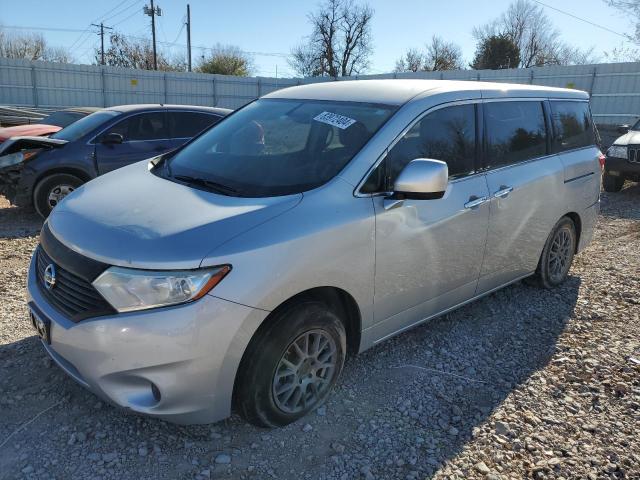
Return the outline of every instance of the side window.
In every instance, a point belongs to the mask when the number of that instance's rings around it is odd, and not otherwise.
[[[363,186],[362,193],[383,190],[390,190],[397,177],[404,167],[411,161],[418,158],[429,158],[447,162],[450,178],[456,178],[473,173],[475,166],[476,136],[475,105],[468,104],[442,108],[427,115],[415,124],[395,145],[388,153],[383,163],[372,173]]]
[[[163,139],[168,138],[168,133],[165,122],[165,116],[164,112],[151,112],[149,113],[137,114],[123,120],[112,127],[105,133],[120,133],[123,137],[124,141],[145,141]]]
[[[596,136],[591,118],[589,107],[587,102],[566,101],[551,101],[551,112],[554,134],[554,152],[560,152],[572,149],[594,145],[596,141]]]
[[[546,155],[546,130],[544,114],[541,102],[527,101],[508,101],[504,102],[489,102],[484,104],[485,129],[487,144],[487,167],[493,168],[516,163],[541,156]]]
[[[190,138],[195,136],[219,121],[219,116],[204,113],[194,112],[176,112],[168,111],[167,114],[169,122],[171,126],[171,138]]]

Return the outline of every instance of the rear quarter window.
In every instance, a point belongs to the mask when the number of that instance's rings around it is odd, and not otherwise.
[[[555,101],[550,101],[552,122],[554,134],[553,151],[557,153],[569,150],[591,146],[596,144],[596,135],[590,112],[589,105],[587,102],[574,101]]]

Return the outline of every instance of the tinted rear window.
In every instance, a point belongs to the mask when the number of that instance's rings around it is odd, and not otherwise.
[[[546,155],[546,129],[542,103],[534,101],[507,101],[505,102],[492,102],[484,104],[485,127],[487,142],[487,166],[491,168],[512,164]]]
[[[87,115],[83,113],[79,112],[58,111],[44,118],[40,123],[50,125],[58,126],[62,128],[66,127],[72,123]]]
[[[195,136],[219,121],[220,117],[210,114],[195,112],[178,112],[168,111],[167,114],[171,138],[190,138]]]
[[[587,102],[567,101],[550,101],[551,109],[552,121],[554,132],[554,151],[558,152],[595,145],[596,141],[588,103]]]

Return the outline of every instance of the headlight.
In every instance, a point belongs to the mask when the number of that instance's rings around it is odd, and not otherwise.
[[[94,286],[107,301],[119,312],[125,312],[179,304],[195,300],[202,297],[220,282],[232,268],[228,265],[208,269],[185,271],[161,271],[139,270],[117,267],[111,267],[104,272],[93,282]]]
[[[6,155],[0,156],[0,168],[3,168],[14,165],[24,162],[28,160],[41,150],[39,149],[35,149],[33,150],[26,150]]]
[[[608,149],[607,154],[607,156],[611,157],[628,159],[627,149],[627,146],[613,145]]]

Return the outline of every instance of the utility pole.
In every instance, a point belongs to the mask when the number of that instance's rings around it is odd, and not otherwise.
[[[100,31],[98,34],[101,38],[101,65],[105,65],[105,61],[104,40],[104,31],[105,29],[112,30],[112,27],[105,27],[102,22],[99,25],[95,24],[91,24],[91,25],[96,27],[100,27]]]
[[[143,8],[143,13],[151,17],[152,36],[153,48],[153,60],[154,70],[157,70],[157,58],[156,43],[155,20],[155,16],[161,16],[162,12],[159,6],[154,7],[154,0],[150,0],[150,6],[145,5]]]
[[[187,24],[186,22],[187,30],[187,37],[188,59],[188,71],[191,72],[192,70],[191,43],[191,27],[190,10],[190,6],[191,5],[187,4]]]

